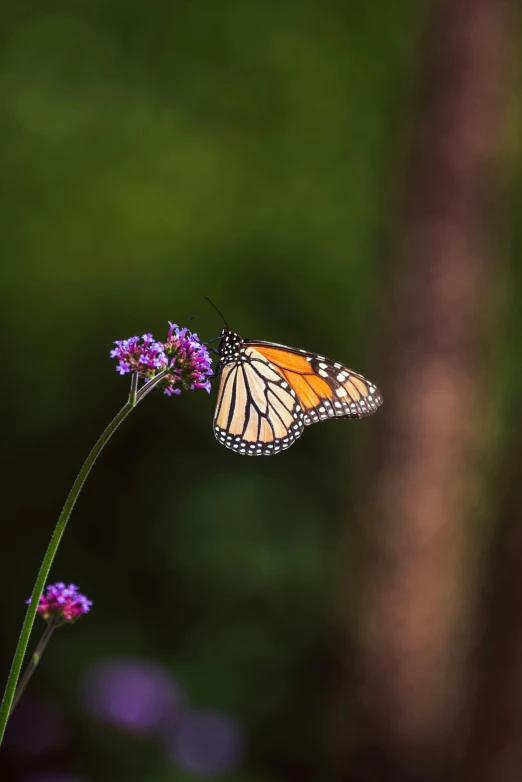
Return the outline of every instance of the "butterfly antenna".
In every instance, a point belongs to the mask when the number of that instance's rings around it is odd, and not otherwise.
[[[199,316],[191,315],[188,319],[188,321],[191,321],[193,319],[198,319],[202,320],[205,319]]]
[[[226,328],[228,329],[229,327],[227,322],[223,315],[213,302],[207,297],[202,297],[204,301],[205,300],[208,301],[210,304],[216,311],[220,316],[222,319],[224,323]]]

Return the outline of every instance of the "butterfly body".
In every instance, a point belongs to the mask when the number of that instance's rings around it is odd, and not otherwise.
[[[305,426],[330,418],[360,418],[373,414],[382,402],[381,394],[375,386],[360,375],[328,357],[276,343],[244,339],[227,327],[221,333],[219,352],[220,385],[214,420],[214,432],[217,439],[228,448],[245,455],[271,455],[287,448],[302,434]]]

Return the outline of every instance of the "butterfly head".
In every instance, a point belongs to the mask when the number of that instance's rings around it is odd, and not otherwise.
[[[238,360],[243,350],[243,339],[236,333],[231,330],[227,327],[224,327],[220,332],[221,339],[219,347],[220,361],[221,368],[227,364],[227,363]]]

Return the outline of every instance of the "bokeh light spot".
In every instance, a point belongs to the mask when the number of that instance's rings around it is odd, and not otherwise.
[[[172,721],[172,715],[177,712],[183,699],[181,690],[166,670],[159,666],[144,660],[136,659],[112,659],[99,662],[90,667],[83,676],[80,695],[85,708],[96,718],[137,734],[155,732],[165,721]]]
[[[26,756],[31,755],[41,755],[55,750],[60,747],[67,741],[68,733],[63,715],[56,704],[48,699],[26,692],[10,718],[6,731],[5,743],[8,750],[12,753]]]
[[[47,773],[41,774],[36,774],[23,778],[23,782],[88,782],[88,780],[83,777],[82,778],[65,773]]]
[[[194,711],[185,715],[168,745],[169,757],[181,769],[197,775],[212,777],[230,773],[241,764],[244,754],[245,743],[243,731],[237,722],[226,715],[212,711]]]

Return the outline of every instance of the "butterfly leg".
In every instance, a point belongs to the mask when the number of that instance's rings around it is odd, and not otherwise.
[[[222,372],[222,367],[218,364],[216,368],[216,370],[212,375],[208,376],[208,379],[211,380],[216,378],[220,376]]]
[[[212,375],[208,376],[209,381],[210,380],[214,379],[217,377],[221,374],[221,368],[219,362],[218,363],[216,369],[216,370]],[[215,354],[219,356],[220,356],[220,354],[218,350],[214,348],[210,348],[209,350]]]

